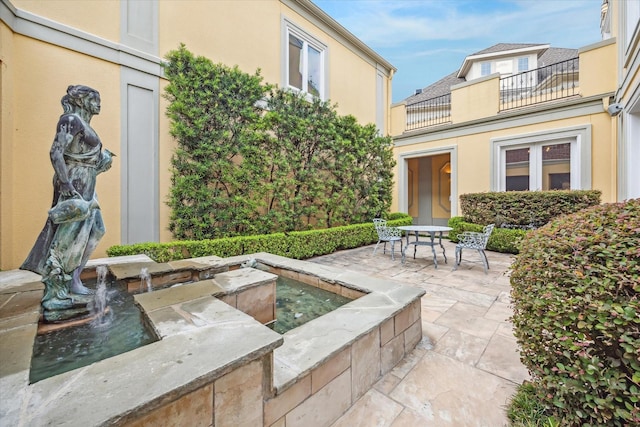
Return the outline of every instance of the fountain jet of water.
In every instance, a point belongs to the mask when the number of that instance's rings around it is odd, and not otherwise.
[[[111,319],[107,316],[105,316],[107,311],[107,305],[109,297],[106,282],[107,268],[105,265],[101,265],[96,268],[97,278],[97,284],[93,302],[91,305],[91,315],[95,316],[92,322],[93,327],[109,325]]]
[[[153,289],[151,279],[151,277],[148,271],[148,268],[142,268],[140,274],[141,283],[140,284],[139,292],[144,292],[146,288],[146,292],[151,292]]]

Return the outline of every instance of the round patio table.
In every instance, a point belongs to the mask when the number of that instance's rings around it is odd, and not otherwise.
[[[436,244],[441,247],[445,263],[447,263],[447,260],[444,247],[442,244],[442,233],[446,231],[451,231],[452,227],[429,225],[412,225],[408,226],[398,226],[397,228],[406,232],[406,244],[402,249],[402,263],[405,262],[406,251],[409,245],[414,245],[414,259],[415,259],[417,247],[421,245],[432,247],[434,265],[436,269],[438,267],[437,256],[435,249]],[[430,240],[419,240],[419,233],[429,233]],[[415,234],[415,241],[410,241],[411,232]],[[438,233],[438,242],[435,241],[436,233]]]

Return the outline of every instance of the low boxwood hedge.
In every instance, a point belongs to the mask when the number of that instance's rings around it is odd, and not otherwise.
[[[141,254],[146,254],[155,261],[162,262],[196,257],[216,255],[222,257],[228,257],[259,252],[267,252],[296,259],[305,259],[315,256],[327,254],[340,250],[354,248],[377,242],[377,234],[372,223],[350,225],[325,229],[284,233],[276,233],[264,235],[243,236],[197,241],[177,241],[165,243],[144,243],[112,246],[107,251],[108,257]],[[388,225],[393,226],[409,225],[413,222],[411,217],[405,214],[394,214],[389,215]]]
[[[561,217],[541,228],[528,233],[520,246],[520,253],[512,267],[511,279],[515,334],[521,349],[521,360],[531,372],[537,395],[552,416],[569,426],[640,426],[640,198],[623,203],[606,204],[593,207],[572,215]]]

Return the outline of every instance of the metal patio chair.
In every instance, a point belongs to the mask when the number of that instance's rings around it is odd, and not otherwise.
[[[375,254],[380,243],[383,242],[383,254],[386,254],[386,243],[389,242],[391,243],[391,250],[392,260],[395,260],[395,243],[399,241],[400,243],[400,248],[402,251],[402,231],[394,227],[387,226],[387,221],[383,219],[379,218],[375,218],[373,221],[379,239],[374,249],[373,254]]]
[[[462,260],[462,253],[463,249],[473,249],[478,251],[483,264],[485,274],[488,274],[489,265],[487,257],[485,253],[486,246],[490,236],[495,226],[493,223],[484,227],[482,232],[464,232],[457,235],[459,242],[455,248],[455,253],[456,261],[454,267],[454,271],[456,271]]]

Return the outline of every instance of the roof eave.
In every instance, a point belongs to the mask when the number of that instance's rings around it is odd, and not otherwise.
[[[542,45],[531,46],[523,48],[505,50],[501,51],[488,53],[477,55],[470,55],[466,57],[457,75],[460,79],[465,77],[470,68],[472,63],[479,60],[503,56],[509,56],[521,54],[525,53],[530,52],[542,51],[550,48],[550,44],[540,44]]]
[[[287,0],[297,4],[305,9],[325,24],[330,27],[355,46],[367,54],[379,64],[389,70],[393,75],[398,69],[359,39],[329,15],[311,1],[310,0]]]

